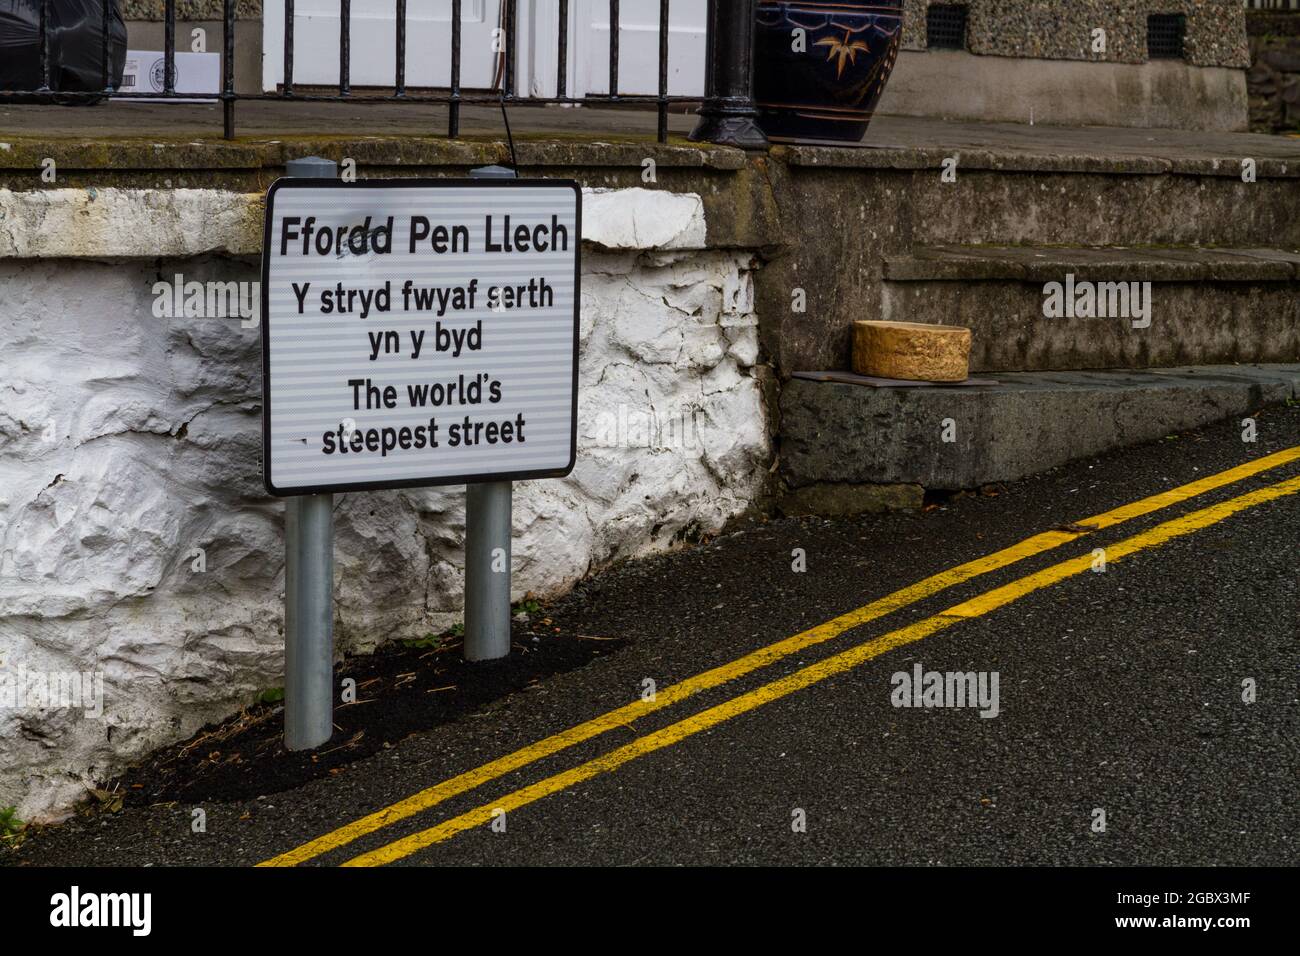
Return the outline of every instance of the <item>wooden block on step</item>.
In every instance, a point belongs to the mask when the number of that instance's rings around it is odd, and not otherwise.
[[[857,374],[886,378],[942,382],[963,381],[969,377],[969,360],[972,336],[969,328],[956,326],[888,321],[855,321],[852,354],[853,369]]]

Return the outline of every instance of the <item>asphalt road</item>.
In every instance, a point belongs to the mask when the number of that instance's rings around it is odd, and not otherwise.
[[[1297,861],[1300,700],[1300,492],[1180,527],[1186,533],[1052,583],[1026,577],[1101,548],[1113,557],[1124,539],[1149,540],[1156,526],[1300,476],[1298,460],[1040,552],[952,587],[568,747],[551,752],[381,828],[309,855],[303,865],[333,865],[356,859],[400,865],[563,864],[1044,864],[1294,865]],[[404,798],[639,699],[651,678],[657,691],[776,643],[963,562],[1300,443],[1300,407],[1261,412],[1259,443],[1243,444],[1236,422],[1075,464],[990,494],[960,497],[920,514],[754,522],[705,545],[621,567],[592,579],[549,612],[572,628],[629,639],[618,651],[303,787],[243,802],[206,805],[206,833],[192,832],[193,806],[167,805],[91,815],[31,835],[11,864],[257,864]],[[894,674],[924,670],[997,674],[998,716],[982,718],[978,707],[895,707]],[[915,638],[840,669],[834,656],[901,631]],[[397,840],[440,826],[440,838],[422,847],[383,851]],[[966,601],[965,610],[932,633],[914,637],[936,614]],[[783,679],[801,685],[779,697],[764,688]],[[792,569],[794,549],[805,551],[806,571]],[[818,681],[796,676],[820,663]],[[1242,700],[1246,681],[1253,682],[1255,701]]]

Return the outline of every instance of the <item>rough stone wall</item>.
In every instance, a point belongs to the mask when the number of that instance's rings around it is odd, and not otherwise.
[[[237,318],[156,318],[153,286],[162,279],[255,281],[258,233],[245,228],[259,197],[192,189],[149,201],[129,191],[103,190],[87,213],[82,189],[0,195],[0,215],[21,238],[0,253],[0,670],[103,672],[105,712],[97,719],[81,711],[0,707],[0,806],[17,804],[24,820],[54,816],[133,759],[232,712],[283,680],[283,504],[264,495],[260,475],[260,339]],[[672,545],[693,533],[714,531],[751,504],[766,479],[770,450],[760,389],[750,254],[708,249],[699,197],[635,189],[588,194],[585,206],[578,463],[566,480],[520,482],[514,495],[514,593],[555,594],[598,566]],[[339,651],[356,651],[445,627],[459,617],[463,583],[464,488],[344,494],[336,498],[336,629]],[[212,231],[220,249],[190,249],[173,223],[221,207],[235,210]],[[205,551],[206,570],[194,571],[195,548]],[[161,253],[153,259],[137,255],[148,241]]]
[[[1248,80],[1251,131],[1270,133],[1300,129],[1300,11],[1288,13],[1250,12],[1247,17],[1251,62]]]
[[[1158,13],[1182,13],[1187,16],[1186,60],[1193,65],[1244,68],[1250,64],[1244,28],[1244,8],[1240,0],[905,0],[904,49],[926,50],[926,11],[931,3],[948,2],[968,6],[967,43],[969,52],[979,55],[1083,60],[1120,63],[1146,63],[1147,15]],[[1092,53],[1092,29],[1105,28],[1107,36],[1106,54]]]

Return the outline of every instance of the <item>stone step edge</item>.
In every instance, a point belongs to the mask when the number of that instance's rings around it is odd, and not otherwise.
[[[1173,282],[1219,281],[1223,282],[1300,281],[1300,253],[1281,249],[1257,248],[1121,248],[1002,246],[937,246],[917,246],[909,255],[884,257],[884,280],[894,282],[935,281],[1006,281],[1039,282],[1063,281],[1067,274],[1085,280]]]
[[[1242,162],[1250,153],[1250,143],[1243,143],[1242,156],[1191,156],[1170,158],[1129,154],[1098,155],[1081,152],[1053,153],[1014,149],[964,146],[939,147],[925,146],[904,147],[883,145],[834,147],[801,145],[772,147],[772,156],[792,166],[880,170],[942,170],[954,157],[962,170],[1015,174],[1033,173],[1132,176],[1184,175],[1219,179],[1226,183],[1241,182]],[[1260,157],[1256,159],[1256,179],[1286,179],[1300,177],[1300,161],[1279,157]]]

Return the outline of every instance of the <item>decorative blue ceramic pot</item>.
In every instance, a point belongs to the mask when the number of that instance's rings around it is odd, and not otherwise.
[[[754,85],[759,124],[770,139],[777,142],[857,143],[863,137],[895,63],[901,39],[903,0],[842,0],[838,2],[763,2],[757,6],[756,48]]]

